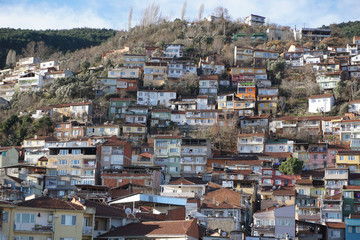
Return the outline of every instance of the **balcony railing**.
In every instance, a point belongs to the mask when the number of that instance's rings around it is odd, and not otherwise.
[[[330,211],[328,210],[332,211],[330,210],[337,211],[341,211],[341,206],[338,204],[325,204],[322,209],[325,210]]]
[[[92,226],[84,226],[83,229],[82,233],[85,235],[92,235],[93,231],[93,230]]]

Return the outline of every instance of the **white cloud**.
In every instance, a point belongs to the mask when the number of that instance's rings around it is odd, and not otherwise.
[[[133,12],[132,25],[139,23],[142,12],[152,0],[107,0],[99,1],[95,0],[61,1],[50,1],[34,0],[30,1],[26,0],[21,0],[8,3],[0,3],[0,27],[5,27],[39,29],[59,29],[79,27],[109,28],[120,29],[127,28],[128,14],[130,7],[133,7]],[[252,13],[264,16],[271,22],[284,26],[294,27],[294,24],[301,28],[304,24],[308,27],[318,27],[336,22],[351,21],[358,20],[358,13],[360,10],[360,4],[352,0],[295,0],[228,0],[220,2],[217,0],[209,0],[195,1],[187,0],[187,6],[185,18],[189,20],[193,20],[197,18],[200,5],[204,3],[204,17],[213,13],[215,8],[220,5],[228,9],[233,20],[240,18],[244,18]],[[159,4],[162,14],[172,20],[180,17],[184,0],[154,0]]]

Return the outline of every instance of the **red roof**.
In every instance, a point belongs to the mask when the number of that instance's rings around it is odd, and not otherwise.
[[[312,95],[308,98],[311,99],[326,98],[329,98],[333,96],[333,94],[325,94],[321,95]]]
[[[192,220],[164,221],[159,221],[136,223],[131,223],[125,226],[121,227],[109,232],[99,236],[100,237],[124,237],[133,236],[139,237],[154,238],[161,235],[161,238],[167,238],[167,236],[176,237],[174,236],[182,237],[185,235],[190,236],[196,239],[200,239],[199,238],[198,226],[195,218]]]
[[[326,224],[328,228],[344,229],[345,229],[345,222],[327,222]]]
[[[74,210],[84,210],[84,208],[79,205],[66,201],[55,198],[44,196],[46,197],[41,197],[26,201],[21,202],[17,204],[19,206],[33,208],[38,208],[55,209]]]

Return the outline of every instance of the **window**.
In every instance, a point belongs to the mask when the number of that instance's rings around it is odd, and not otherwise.
[[[67,175],[67,170],[58,170],[58,175]]]
[[[71,175],[80,175],[80,170],[71,170]]]
[[[355,156],[353,155],[351,155],[347,157],[349,158],[347,159],[351,160],[355,160]]]
[[[69,150],[65,149],[61,149],[59,154],[61,155],[65,155],[69,154]]]
[[[81,150],[79,149],[73,149],[72,152],[73,155],[80,155],[81,154]]]
[[[35,215],[34,214],[26,213],[17,213],[16,216],[16,223],[34,223],[34,221]]]
[[[80,164],[80,160],[71,160],[71,165],[79,165]]]
[[[344,199],[345,198],[352,198],[352,196],[351,192],[343,192]]]
[[[56,176],[57,175],[57,171],[55,170],[50,170],[49,173],[50,176]]]
[[[344,210],[349,211],[351,210],[351,206],[349,205],[345,205],[344,208]]]
[[[275,175],[280,176],[281,176],[281,172],[278,170],[276,170]]]
[[[75,240],[75,238],[60,238],[60,240]]]
[[[61,215],[61,224],[64,225],[76,225],[76,216],[68,215]]]
[[[275,185],[281,185],[282,183],[282,181],[280,180],[275,180]]]
[[[59,160],[59,165],[67,165],[68,164],[67,160]]]
[[[271,184],[271,179],[264,179],[263,182],[265,184]]]
[[[3,222],[7,222],[8,220],[8,211],[4,211],[3,213],[2,220]]]
[[[71,185],[73,186],[80,183],[79,182],[78,180],[77,180],[71,180]]]
[[[339,156],[339,160],[344,160],[344,156]]]
[[[66,182],[62,180],[59,180],[58,183],[58,185],[62,185],[60,186],[66,185]]]
[[[340,231],[338,230],[331,230],[330,232],[330,236],[334,238],[340,238]]]

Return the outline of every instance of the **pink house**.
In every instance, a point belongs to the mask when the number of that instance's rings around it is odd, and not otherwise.
[[[323,168],[327,167],[328,164],[327,159],[328,147],[328,143],[316,143],[314,144],[310,144],[308,149],[309,157],[309,165],[310,169],[314,169]]]

